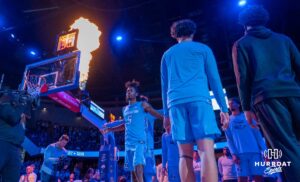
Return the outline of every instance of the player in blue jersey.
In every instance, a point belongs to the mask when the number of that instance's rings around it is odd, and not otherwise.
[[[113,132],[117,131],[121,131],[125,129],[125,155],[124,170],[131,171],[131,175],[132,181],[143,182],[143,169],[145,164],[145,160],[146,140],[147,140],[146,133],[147,122],[146,119],[148,113],[157,118],[163,119],[162,115],[160,115],[157,111],[152,108],[150,104],[145,101],[137,101],[137,97],[139,96],[139,82],[134,80],[128,82],[125,84],[126,90],[126,98],[128,105],[123,108],[123,117],[125,121],[125,125],[120,125],[119,127],[109,128],[106,129],[105,132],[113,131]]]
[[[253,177],[254,182],[259,182],[263,181],[263,173],[264,169],[263,167],[255,166],[255,163],[263,161],[262,154],[266,148],[266,145],[258,128],[252,128],[247,122],[245,115],[241,110],[241,106],[240,102],[238,98],[231,98],[229,101],[229,107],[232,113],[230,116],[229,126],[225,131],[226,136],[229,148],[232,155],[233,160],[236,165],[238,181],[243,182],[248,181],[248,177]],[[255,122],[253,121],[254,126]]]
[[[162,136],[162,174],[164,175],[168,174],[168,181],[171,182],[180,182],[179,167],[179,152],[177,144],[173,139],[172,136],[170,122],[169,120],[165,120],[164,125],[164,127],[166,131]]]
[[[146,163],[144,167],[144,178],[145,182],[152,182],[154,177],[155,179],[156,177],[156,165],[154,153],[154,126],[155,120],[158,118],[153,117],[151,114],[147,113],[146,118],[146,135],[147,133],[145,156]],[[119,125],[124,125],[126,121],[122,120],[118,120],[110,123],[106,123],[104,127],[107,129],[108,128],[115,128],[122,127]],[[148,101],[148,98],[144,96],[140,95],[140,100],[149,102]],[[158,111],[159,113],[161,112],[159,111]]]
[[[228,123],[229,117],[222,86],[214,56],[210,48],[204,44],[193,41],[193,37],[196,31],[196,24],[190,20],[183,20],[173,23],[171,29],[171,36],[176,39],[178,43],[167,50],[162,57],[161,66],[162,99],[163,103],[165,120],[171,120],[171,125],[173,138],[178,142],[180,155],[180,173],[181,181],[195,181],[193,169],[193,143],[197,143],[198,150],[202,163],[201,169],[202,181],[216,182],[218,179],[217,168],[214,153],[214,138],[220,134],[216,121],[211,102],[208,86],[211,88],[221,109],[221,121],[224,125]]]
[[[153,175],[155,178],[156,176],[156,166],[154,152],[154,125],[156,118],[151,115],[152,114],[147,113],[146,118],[146,135],[147,133],[145,157],[146,163],[144,169],[144,176],[145,182],[152,182]]]

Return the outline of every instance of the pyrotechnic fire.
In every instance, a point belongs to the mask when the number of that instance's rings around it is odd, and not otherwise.
[[[95,51],[100,45],[100,38],[101,32],[98,28],[97,25],[91,22],[87,19],[80,17],[79,19],[75,20],[75,22],[69,27],[72,29],[79,29],[78,39],[77,43],[77,47],[80,51],[81,52],[81,56],[79,68],[80,74],[80,89],[84,91],[86,84],[88,78],[89,64],[92,59],[92,55],[91,52]]]

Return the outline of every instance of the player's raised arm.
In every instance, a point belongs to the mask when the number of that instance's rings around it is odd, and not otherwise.
[[[143,107],[145,111],[149,113],[153,116],[161,120],[162,120],[164,119],[162,115],[152,107],[149,103],[144,101],[142,104]]]

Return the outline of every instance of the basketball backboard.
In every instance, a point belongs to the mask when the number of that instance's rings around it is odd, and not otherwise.
[[[29,84],[40,87],[45,88],[41,90],[41,95],[47,95],[49,94],[67,90],[75,89],[79,87],[79,69],[80,55],[80,51],[76,51],[60,56],[59,56],[42,61],[32,64],[27,65],[24,72],[23,80],[20,86],[20,90],[27,90]]]

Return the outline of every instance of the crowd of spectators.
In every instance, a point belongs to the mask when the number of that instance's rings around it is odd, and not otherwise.
[[[69,166],[59,171],[59,182],[66,182],[70,181],[85,182],[87,181],[92,182],[99,182],[100,180],[100,172],[98,168],[98,159],[89,159],[89,160],[72,158],[71,162]],[[24,162],[23,163],[21,172],[20,181],[24,180],[22,179],[27,179],[27,181],[25,180],[23,181],[30,182],[35,182],[40,180],[40,172],[39,172],[42,162],[42,156],[40,156],[35,159],[28,159]],[[123,165],[122,161],[119,161],[118,166],[117,174],[117,178],[128,179],[130,179],[130,175],[129,173],[124,171],[123,169]],[[30,173],[32,174],[33,172],[35,176],[36,174],[36,178],[29,180],[28,180],[27,176],[29,175],[28,170],[28,168],[30,168],[34,171]]]
[[[100,140],[102,136],[98,129],[95,127],[87,127],[69,126],[53,123],[50,121],[38,120],[34,129],[28,129],[26,132],[26,136],[35,144],[39,147],[45,147],[50,144],[56,142],[62,134],[66,134],[71,138],[66,148],[69,150],[75,150],[86,151],[91,150],[95,151],[100,149]],[[155,148],[161,148],[161,136],[164,131],[157,123],[154,130],[154,140]],[[114,134],[115,138],[115,142],[120,151],[124,150],[124,131],[120,132]]]
[[[34,129],[26,129],[26,136],[35,144],[39,147],[46,147],[50,144],[56,142],[62,134],[67,134],[70,138],[70,140],[66,147],[67,150],[94,151],[99,150],[101,143],[101,137],[103,137],[100,131],[95,127],[88,127],[64,125],[45,120],[37,120]],[[99,181],[100,176],[98,166],[98,159],[87,160],[83,159],[84,160],[78,162],[77,158],[72,158],[70,165],[66,168],[60,171],[59,178],[61,182],[66,181]],[[39,155],[38,157],[34,158],[27,158],[23,164],[22,169],[22,173],[23,177],[27,175],[29,166],[33,169],[33,173],[37,175],[37,182],[40,178],[40,174],[39,170],[43,161],[43,156]],[[156,123],[154,127],[154,142],[155,148],[161,148],[161,136],[164,131],[160,125],[162,123]],[[124,150],[124,132],[125,131],[114,133],[115,139],[115,143],[119,150]],[[130,179],[130,173],[123,171],[123,165],[122,160],[118,162],[118,171],[117,176],[121,181],[125,179]]]
[[[67,134],[70,138],[70,142],[68,144],[67,149],[72,150],[99,150],[100,144],[100,134],[99,130],[95,127],[86,127],[66,126],[55,123],[49,122],[51,121],[38,120],[36,123],[36,127],[32,130],[27,130],[26,136],[30,138],[31,139],[33,143],[40,147],[45,147],[51,143],[53,143],[57,141],[59,137],[63,134]]]

